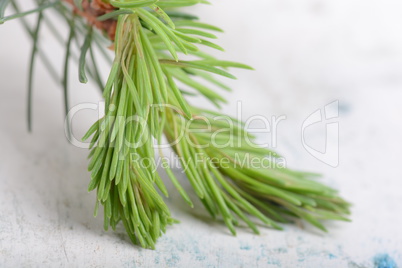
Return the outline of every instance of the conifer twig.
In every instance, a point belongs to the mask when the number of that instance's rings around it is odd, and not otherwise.
[[[102,91],[105,102],[105,115],[91,126],[82,140],[90,139],[89,170],[91,179],[88,187],[89,191],[96,190],[97,198],[94,213],[95,217],[101,204],[104,210],[104,229],[115,229],[118,223],[122,222],[132,242],[147,248],[155,248],[156,241],[166,230],[167,226],[177,222],[172,216],[164,200],[169,194],[157,168],[157,157],[162,158],[163,170],[185,202],[194,208],[194,203],[171,169],[160,147],[164,136],[176,154],[195,193],[212,217],[222,219],[232,234],[236,235],[236,227],[243,221],[254,233],[259,234],[256,220],[274,229],[282,229],[281,224],[301,219],[326,232],[321,220],[335,220],[348,221],[350,204],[338,196],[337,191],[311,179],[316,174],[294,171],[279,165],[280,156],[269,149],[256,146],[253,142],[256,138],[248,132],[242,122],[217,112],[196,107],[187,101],[186,95],[198,95],[207,99],[218,108],[226,102],[217,89],[231,90],[215,76],[236,79],[227,69],[234,68],[252,70],[251,66],[229,61],[222,61],[200,50],[205,46],[219,50],[224,50],[212,41],[217,38],[212,32],[223,32],[220,28],[197,21],[198,17],[170,9],[209,2],[200,0],[138,0],[134,1],[112,0],[65,0],[61,2],[38,2],[37,9],[19,13],[17,5],[12,3],[18,14],[4,17],[7,1],[0,2],[0,22],[38,12],[37,26],[34,31],[23,22],[33,41],[30,66],[28,102],[28,122],[31,127],[31,110],[33,69],[37,52],[47,62],[38,47],[38,35],[43,17],[42,10],[52,7],[71,29],[66,42],[56,36],[66,48],[62,85],[64,90],[64,110],[68,112],[68,70],[70,58],[78,59],[79,81],[86,83],[89,77],[94,79]],[[101,41],[102,36],[111,41],[115,55],[107,81],[103,83],[99,73],[94,49],[95,45],[107,60],[108,56]],[[75,57],[71,47],[73,40],[80,48],[80,57]],[[270,163],[270,167],[250,165],[253,161]],[[194,60],[182,60],[183,55],[188,55]],[[154,152],[159,148],[159,156]]]

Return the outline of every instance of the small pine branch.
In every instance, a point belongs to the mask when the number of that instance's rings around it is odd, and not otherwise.
[[[243,123],[215,112],[195,107],[187,102],[186,95],[202,95],[218,108],[227,101],[215,89],[206,85],[204,81],[223,90],[231,90],[217,79],[215,75],[236,79],[227,68],[253,69],[247,65],[219,60],[199,49],[206,46],[219,50],[224,49],[210,41],[217,38],[212,32],[222,32],[218,27],[196,21],[198,17],[170,9],[209,2],[198,0],[139,0],[135,1],[65,0],[53,2],[38,2],[38,8],[21,13],[13,0],[12,2],[16,15],[4,16],[8,1],[0,2],[0,23],[15,18],[21,18],[27,31],[34,41],[30,73],[33,73],[34,60],[37,53],[50,71],[54,70],[38,45],[38,33],[41,20],[50,26],[43,11],[50,7],[60,15],[71,29],[66,43],[53,31],[66,49],[62,84],[64,91],[66,114],[68,110],[68,65],[71,57],[78,62],[80,81],[86,83],[89,78],[95,80],[102,91],[106,102],[105,116],[93,124],[82,140],[91,139],[88,170],[92,173],[88,191],[97,190],[96,216],[100,203],[104,210],[104,227],[115,229],[118,223],[122,222],[132,242],[147,248],[154,248],[157,240],[170,224],[176,223],[163,199],[168,193],[157,169],[157,157],[153,148],[162,144],[162,136],[166,137],[179,159],[194,191],[213,218],[222,218],[230,231],[236,235],[236,227],[242,221],[258,235],[257,219],[269,227],[281,229],[281,223],[291,222],[298,217],[325,231],[321,220],[347,220],[350,204],[338,196],[336,191],[311,179],[314,174],[295,171],[279,166],[280,156],[268,149],[256,146],[251,142],[255,138],[244,129]],[[107,60],[104,39],[112,41],[115,55],[107,82],[103,83],[98,71],[94,50],[96,47]],[[164,170],[185,202],[194,207],[193,202],[168,165],[160,149]],[[37,27],[33,31],[24,20],[24,16],[39,12]],[[251,166],[251,162],[255,160],[259,163],[270,163],[269,167]],[[70,49],[74,42],[81,52],[79,57]],[[198,60],[181,61],[182,55],[190,55]],[[187,89],[178,89],[179,83]]]

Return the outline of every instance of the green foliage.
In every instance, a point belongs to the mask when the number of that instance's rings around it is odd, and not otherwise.
[[[206,85],[212,84],[224,90],[231,90],[217,79],[215,75],[236,79],[226,68],[253,69],[247,65],[226,61],[221,61],[199,50],[204,46],[224,50],[219,46],[206,39],[217,39],[210,31],[223,31],[217,27],[197,21],[197,17],[169,9],[209,2],[194,0],[134,0],[128,1],[109,1],[117,10],[99,17],[100,21],[117,20],[116,38],[114,43],[115,55],[107,82],[104,86],[97,70],[93,50],[95,46],[104,49],[99,33],[71,14],[71,10],[65,4],[52,5],[67,22],[71,29],[66,46],[66,56],[63,82],[66,112],[68,105],[68,61],[73,55],[70,48],[74,40],[84,39],[78,60],[80,82],[87,82],[87,72],[101,87],[106,102],[105,115],[91,127],[83,140],[91,138],[88,170],[92,173],[88,191],[97,190],[96,216],[100,202],[104,209],[104,221],[106,231],[110,226],[114,229],[122,221],[131,240],[145,248],[154,248],[157,240],[169,224],[176,223],[163,199],[168,193],[157,169],[157,157],[154,148],[160,146],[164,135],[182,163],[183,168],[194,191],[213,218],[222,218],[231,232],[236,233],[235,227],[242,221],[258,234],[256,220],[276,229],[281,229],[280,223],[287,223],[298,217],[325,231],[321,220],[347,220],[349,204],[338,196],[336,191],[311,179],[313,174],[293,171],[277,165],[279,157],[275,152],[253,145],[254,137],[244,129],[243,123],[215,112],[195,107],[189,104],[184,95],[189,94],[201,95],[219,108],[226,100],[213,88]],[[185,202],[194,207],[193,202],[170,168],[160,148],[159,155],[163,161],[164,170]],[[24,24],[34,41],[31,66],[37,51],[41,55],[37,45],[40,20],[47,18],[39,12],[37,27],[33,30]],[[271,167],[253,167],[249,165],[250,158],[262,162],[266,161]],[[5,22],[4,12],[5,4],[0,4],[0,19]],[[192,56],[195,60],[180,60],[183,54]],[[50,3],[45,3],[36,9],[41,13]],[[182,90],[178,88],[179,83],[188,89]],[[22,13],[13,5],[18,15]]]

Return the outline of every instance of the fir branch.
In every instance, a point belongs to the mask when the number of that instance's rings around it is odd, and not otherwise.
[[[196,16],[164,9],[188,6],[209,2],[196,0],[139,0],[135,1],[65,0],[69,8],[62,4],[46,3],[31,11],[20,13],[13,2],[17,14],[4,18],[4,12],[7,2],[0,2],[0,22],[39,12],[37,25],[34,32],[24,23],[34,42],[30,66],[29,101],[32,97],[33,68],[36,52],[46,61],[37,45],[39,28],[43,17],[41,12],[50,4],[70,26],[70,33],[66,43],[59,39],[66,48],[63,85],[66,112],[68,108],[68,69],[70,57],[78,60],[80,82],[87,82],[86,73],[94,79],[102,90],[105,101],[105,116],[93,124],[82,140],[91,138],[88,170],[92,173],[88,191],[97,190],[97,200],[94,213],[96,217],[100,203],[104,210],[104,229],[115,229],[118,223],[122,222],[132,242],[147,248],[155,248],[155,243],[170,224],[176,223],[162,197],[169,194],[156,168],[157,163],[154,147],[162,144],[162,137],[165,136],[182,163],[184,170],[194,191],[212,217],[222,219],[232,234],[236,234],[236,227],[241,220],[255,233],[259,233],[255,219],[275,229],[281,229],[280,223],[285,223],[300,218],[325,231],[322,221],[327,219],[347,221],[350,204],[339,197],[336,191],[311,179],[315,174],[299,172],[276,166],[281,157],[276,153],[249,143],[255,138],[244,129],[244,124],[230,117],[223,121],[221,113],[194,107],[189,104],[184,95],[192,94],[201,95],[218,107],[227,101],[214,89],[204,84],[205,81],[226,91],[231,89],[216,79],[215,75],[236,79],[227,69],[232,68],[253,69],[247,65],[226,61],[220,61],[199,49],[204,45],[221,51],[222,47],[202,38],[217,39],[210,31],[223,31],[217,27],[196,21]],[[104,87],[99,74],[93,48],[97,46],[104,57],[108,58],[101,42],[101,34],[114,43],[115,56],[107,82]],[[194,204],[164,159],[163,152],[159,150],[164,170],[185,202],[193,208]],[[78,44],[78,36],[85,37],[79,60],[71,50],[72,39]],[[250,166],[250,158],[260,161],[267,161],[272,165],[268,168]],[[190,61],[180,60],[182,55],[192,55],[198,59]],[[178,89],[178,81],[193,91]]]

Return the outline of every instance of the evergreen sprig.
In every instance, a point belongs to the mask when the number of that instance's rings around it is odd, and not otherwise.
[[[257,147],[253,142],[254,137],[246,131],[242,122],[215,112],[195,107],[187,102],[185,95],[192,94],[204,96],[218,108],[227,101],[215,90],[206,85],[202,80],[224,90],[231,90],[217,79],[215,75],[236,79],[227,68],[253,69],[247,65],[220,60],[200,50],[204,45],[219,50],[224,49],[210,41],[217,38],[212,32],[222,30],[214,26],[199,22],[197,17],[170,9],[209,2],[196,0],[158,0],[103,1],[102,5],[107,5],[108,11],[98,15],[95,21],[100,22],[116,23],[114,42],[115,55],[107,81],[104,86],[99,75],[93,49],[98,48],[107,59],[103,36],[111,40],[110,32],[94,30],[96,23],[86,16],[86,10],[93,1],[68,0],[52,2],[38,2],[38,7],[34,11],[21,12],[13,0],[15,15],[4,17],[4,11],[8,1],[0,2],[0,23],[39,11],[37,26],[32,30],[24,20],[24,25],[34,41],[33,58],[37,51],[51,71],[51,66],[38,46],[38,34],[41,21],[47,22],[44,10],[51,7],[66,21],[71,30],[66,42],[59,38],[66,51],[65,69],[63,81],[66,114],[68,110],[68,63],[71,57],[78,61],[80,82],[87,82],[87,74],[99,84],[105,99],[105,116],[92,125],[83,140],[91,138],[88,170],[92,173],[88,191],[97,190],[96,216],[100,203],[104,209],[104,228],[115,227],[122,221],[131,240],[145,248],[154,248],[157,240],[169,224],[175,223],[163,198],[168,192],[157,170],[157,157],[162,158],[164,170],[185,202],[194,207],[193,202],[170,168],[161,148],[163,136],[167,139],[180,160],[192,188],[212,217],[222,219],[232,233],[236,234],[235,227],[242,221],[258,234],[256,219],[275,229],[281,229],[280,223],[287,223],[296,218],[300,218],[325,231],[321,220],[347,220],[350,204],[339,197],[336,191],[311,179],[315,174],[293,171],[277,165],[280,156],[266,148]],[[269,163],[270,167],[250,166],[250,159]],[[73,55],[71,47],[74,42],[81,50],[80,56]],[[190,55],[196,60],[181,60],[182,55]],[[191,93],[180,89],[179,84],[191,89]],[[159,148],[159,156],[155,152],[155,148]],[[31,74],[34,65],[32,59]]]

